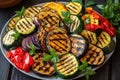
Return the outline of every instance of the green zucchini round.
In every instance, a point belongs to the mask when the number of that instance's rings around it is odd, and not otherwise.
[[[83,26],[83,22],[81,18],[75,15],[71,15],[70,18],[70,19],[74,21],[72,23],[67,25],[68,27],[69,32],[73,34],[73,33],[76,34],[81,33],[81,31],[82,31],[84,27]]]
[[[68,79],[73,77],[77,75],[78,69],[79,64],[76,58],[73,54],[68,53],[63,55],[60,57],[60,62],[57,62],[55,65],[55,69],[59,77]]]

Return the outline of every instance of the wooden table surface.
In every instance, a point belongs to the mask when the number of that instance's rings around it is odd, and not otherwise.
[[[117,45],[114,53],[111,58],[111,59],[108,60],[106,64],[96,71],[96,75],[90,77],[90,80],[120,80],[120,44],[119,46],[120,42],[118,37],[117,39]],[[33,78],[24,74],[17,70],[11,65],[8,62],[4,57],[1,51],[0,52],[0,80],[39,80],[34,78]],[[0,9],[0,33],[3,27],[6,22],[10,18],[14,15],[16,10],[20,10],[22,7],[23,6],[27,7],[37,4],[44,2],[53,1],[71,1],[69,0],[23,0],[21,3],[13,7],[4,9]],[[104,0],[95,0],[96,3],[100,3],[104,4],[107,2]],[[81,78],[78,79],[80,80],[87,80],[83,77]],[[96,8],[95,6],[95,10],[100,11]]]

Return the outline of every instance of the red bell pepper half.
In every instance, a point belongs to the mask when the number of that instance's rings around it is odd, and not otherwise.
[[[6,55],[18,68],[27,72],[30,71],[30,67],[34,64],[34,61],[31,55],[29,55],[29,53],[23,50],[22,47],[18,47],[17,49],[8,51],[6,54]]]

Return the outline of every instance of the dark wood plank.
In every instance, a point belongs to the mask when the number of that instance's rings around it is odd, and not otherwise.
[[[1,51],[0,52],[0,80],[7,80],[7,78],[9,73],[10,63],[9,65],[8,60],[7,62]]]
[[[118,40],[117,38],[117,44],[116,49],[112,57],[111,70],[112,71],[111,75],[111,79],[109,80],[120,80],[120,43],[119,39],[120,41],[120,37]]]

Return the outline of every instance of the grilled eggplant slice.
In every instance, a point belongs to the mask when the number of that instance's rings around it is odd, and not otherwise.
[[[34,32],[34,31],[36,27],[33,23],[33,20],[30,18],[24,18],[20,19],[17,23],[15,27],[16,31],[17,31],[22,34],[25,35],[27,35],[33,32]]]
[[[94,44],[96,44],[97,40],[97,38],[96,33],[86,30],[84,30],[81,32],[81,36],[82,34],[87,40],[88,38],[89,43]]]
[[[14,30],[15,26],[15,25],[20,18],[19,16],[16,16],[14,17],[10,20],[8,24],[7,31]]]
[[[34,61],[34,66],[33,64],[32,69],[35,73],[46,76],[52,76],[55,72],[54,66],[53,66],[52,62],[48,61],[50,62],[46,61],[43,61],[43,58],[45,53],[37,53],[39,54],[35,54],[33,57]]]
[[[102,48],[105,53],[109,53],[113,51],[115,48],[115,43],[113,39],[111,37],[107,32],[103,31],[98,37],[98,41],[96,45],[101,48]]]
[[[40,26],[43,27],[48,27],[55,26],[59,27],[61,19],[60,18],[58,14],[56,13],[54,13],[50,11],[42,11],[44,12],[40,12],[38,15],[38,20],[40,20]]]
[[[66,7],[70,12],[72,14],[77,15],[81,12],[82,8],[82,5],[79,3],[75,2],[71,2],[67,4]]]
[[[53,48],[56,50],[59,55],[61,55],[70,51],[71,47],[70,39],[66,33],[66,30],[64,29],[59,28],[54,30],[53,30],[50,32],[49,33],[47,37],[47,47],[49,51]]]
[[[86,61],[89,63],[87,64],[94,65],[99,65],[103,63],[105,58],[104,54],[102,50],[102,49],[99,48],[92,44],[90,44],[89,47],[88,51],[84,57],[80,59],[81,62]]]
[[[68,24],[68,28],[71,34],[72,33],[80,33],[83,29],[83,22],[80,17],[73,15],[72,16],[71,14],[70,19],[72,19],[74,22],[70,24]]]
[[[88,48],[88,44],[86,39],[82,36],[77,34],[72,34],[70,38],[71,42],[71,53],[72,53],[78,57],[80,57],[84,56]]]
[[[41,8],[40,6],[32,6],[28,8],[25,10],[24,16],[26,17],[30,17],[33,18],[40,12]]]
[[[23,37],[19,37],[17,40],[12,36],[17,33],[13,30],[11,30],[7,32],[3,38],[2,42],[4,47],[6,48],[4,49],[10,50],[8,49],[13,49],[19,46],[21,42],[22,38]]]
[[[60,58],[60,62],[57,62],[55,65],[55,67],[56,71],[61,78],[70,78],[76,75],[76,72],[77,74],[79,64],[75,56],[71,54],[65,54],[64,56],[63,54]]]

